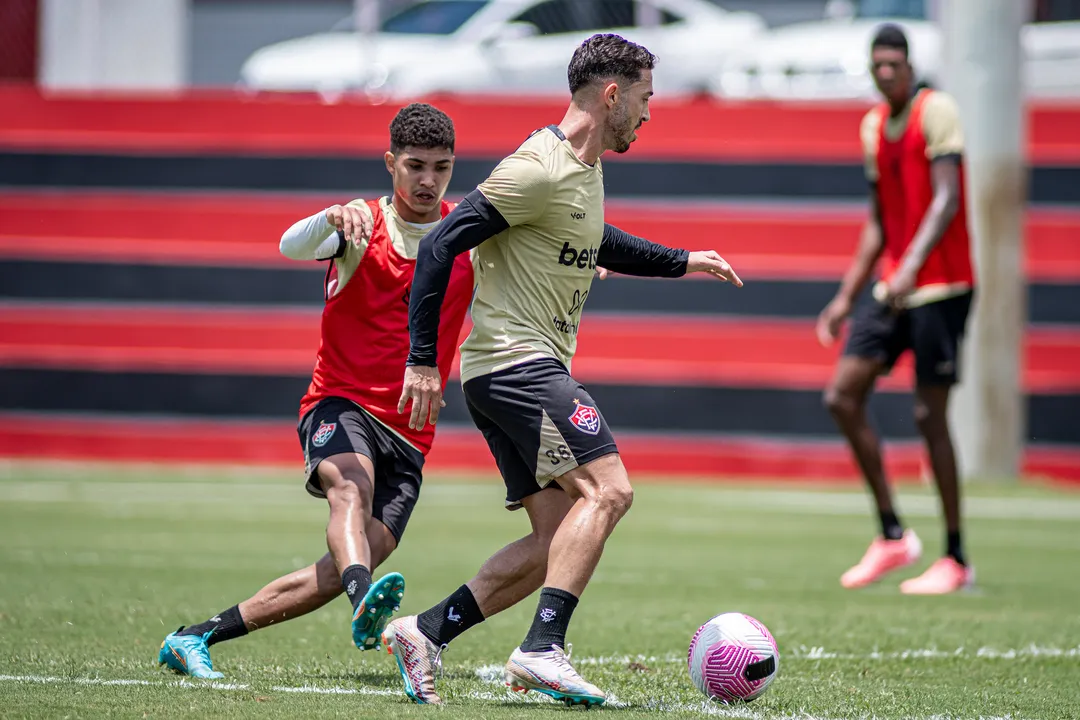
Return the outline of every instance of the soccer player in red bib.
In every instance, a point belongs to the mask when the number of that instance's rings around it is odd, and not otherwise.
[[[162,644],[158,660],[181,673],[206,679],[223,676],[213,670],[208,646],[314,611],[345,591],[352,605],[352,638],[360,650],[375,648],[384,627],[402,599],[405,579],[393,572],[373,583],[371,574],[399,544],[420,491],[422,467],[435,435],[432,425],[413,429],[396,408],[403,386],[401,368],[409,354],[408,309],[418,243],[454,207],[443,199],[453,169],[455,136],[451,118],[428,104],[412,104],[402,109],[390,124],[390,148],[384,159],[393,180],[393,196],[333,206],[293,225],[281,238],[280,251],[291,259],[327,262],[320,344],[310,387],[301,402],[298,432],[305,459],[306,490],[329,503],[328,553],[316,563],[274,581],[247,600],[202,623],[171,633]],[[447,379],[473,290],[473,268],[468,254],[455,258],[441,312],[439,357],[441,376]]]
[[[869,300],[855,311],[847,343],[825,396],[826,405],[848,441],[877,503],[882,530],[859,563],[842,575],[841,584],[848,588],[862,587],[921,559],[921,544],[914,532],[900,524],[884,473],[879,440],[866,420],[866,404],[878,377],[888,373],[901,355],[912,350],[915,363],[915,421],[926,445],[940,495],[946,523],[946,553],[921,576],[903,582],[900,587],[905,594],[944,594],[967,587],[975,576],[962,550],[958,472],[947,419],[950,390],[958,379],[959,351],[975,286],[967,222],[962,157],[964,141],[955,100],[940,91],[915,88],[906,37],[900,28],[892,24],[880,27],[870,47],[873,76],[884,101],[865,115],[861,127],[872,212],[853,262],[837,294],[818,319],[817,336],[826,346],[834,341],[879,260],[882,272]]]

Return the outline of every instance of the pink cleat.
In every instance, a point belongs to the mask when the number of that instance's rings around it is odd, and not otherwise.
[[[905,530],[903,537],[898,540],[890,540],[880,537],[874,540],[859,563],[844,573],[841,578],[842,587],[850,589],[863,587],[879,580],[888,573],[915,563],[920,559],[922,550],[921,542],[913,530]]]
[[[904,581],[900,586],[901,593],[911,595],[934,595],[947,594],[972,587],[974,580],[974,569],[960,564],[954,558],[946,556],[936,561],[928,570],[918,577]]]

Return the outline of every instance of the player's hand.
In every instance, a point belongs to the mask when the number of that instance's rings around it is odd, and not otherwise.
[[[398,413],[404,413],[410,398],[413,402],[409,420],[409,429],[422,430],[426,421],[435,426],[441,408],[446,406],[442,394],[441,376],[437,367],[425,366],[406,366],[402,394],[398,404]]]
[[[901,266],[884,286],[884,292],[879,300],[895,309],[902,309],[908,296],[914,291],[917,279],[917,271]]]
[[[329,224],[333,225],[336,229],[343,232],[346,240],[355,244],[365,241],[370,238],[373,230],[370,217],[358,207],[353,205],[334,205],[326,210],[326,218]]]
[[[730,282],[736,287],[743,287],[743,282],[728,263],[715,251],[705,251],[689,252],[686,274],[704,272],[724,281]]]
[[[820,344],[825,347],[829,347],[838,338],[842,325],[851,312],[851,302],[847,298],[837,297],[828,304],[818,317],[816,327],[816,333]]]
[[[597,279],[604,280],[610,273],[607,269],[597,266],[595,269],[595,274]]]

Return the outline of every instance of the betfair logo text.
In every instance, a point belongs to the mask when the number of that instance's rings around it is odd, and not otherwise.
[[[559,264],[569,267],[576,266],[581,269],[595,269],[597,265],[598,249],[594,248],[583,249],[579,251],[572,247],[569,242],[565,242],[559,256]]]

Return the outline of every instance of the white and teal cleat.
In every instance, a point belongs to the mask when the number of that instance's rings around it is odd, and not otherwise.
[[[602,705],[607,697],[599,688],[583,679],[570,663],[568,654],[555,645],[551,650],[540,652],[524,652],[519,648],[513,652],[504,669],[504,680],[511,689],[517,692],[537,691],[564,703],[568,706],[583,705],[587,708]]]
[[[182,627],[177,631],[170,634],[162,642],[158,658],[159,665],[165,665],[177,673],[200,679],[218,679],[224,677],[222,673],[214,671],[210,657],[207,642],[212,633],[181,635],[177,634],[184,629]]]
[[[405,590],[405,580],[401,574],[394,572],[386,575],[371,584],[363,600],[357,607],[352,619],[352,636],[356,647],[363,650],[379,648],[381,634],[392,616],[399,609]]]
[[[406,616],[392,621],[386,628],[382,635],[382,643],[388,652],[394,656],[408,697],[418,704],[441,704],[442,700],[435,690],[435,671],[441,668],[441,652],[447,646],[437,647],[418,629],[416,616]]]

